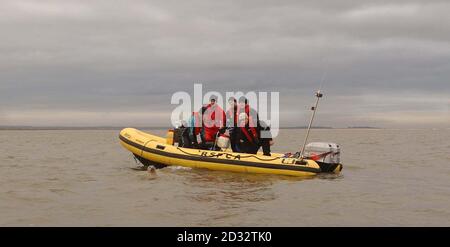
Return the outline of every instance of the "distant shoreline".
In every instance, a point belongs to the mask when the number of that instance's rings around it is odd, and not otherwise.
[[[44,126],[40,127],[30,126],[0,126],[0,130],[120,130],[128,127],[116,127],[102,126],[84,127],[56,126]],[[143,129],[147,129],[160,130],[167,129],[170,127],[135,127],[133,128]]]
[[[128,127],[101,126],[84,127],[58,126],[44,126],[40,127],[36,126],[0,126],[0,130],[120,130]],[[312,129],[381,129],[383,128],[363,126],[337,128],[329,127],[318,126],[316,127],[312,127]],[[169,126],[164,127],[158,126],[160,127],[145,127],[140,126],[136,127],[131,127],[134,128],[148,130],[166,130],[173,127],[167,127]],[[280,129],[308,129],[304,126],[299,126],[297,127],[280,127]]]

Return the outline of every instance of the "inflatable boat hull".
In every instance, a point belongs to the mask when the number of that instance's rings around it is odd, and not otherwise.
[[[306,177],[314,176],[322,171],[319,165],[313,160],[307,160],[299,161],[293,158],[283,158],[281,154],[274,154],[271,156],[265,156],[256,154],[237,153],[222,151],[215,151],[185,148],[177,147],[172,145],[166,144],[166,139],[131,128],[126,128],[120,132],[119,137],[121,145],[135,155],[139,161],[145,165],[154,165],[158,168],[166,166],[181,166],[195,168],[202,168],[214,170],[250,173],[273,174]]]

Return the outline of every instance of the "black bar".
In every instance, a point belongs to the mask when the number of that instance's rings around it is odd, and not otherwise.
[[[55,228],[51,227],[33,228],[0,228],[0,235],[2,242],[17,245],[28,243],[36,244],[64,246],[68,244],[74,245],[99,244],[112,243],[116,245],[133,246],[137,244],[141,246],[263,246],[306,246],[311,244],[332,245],[341,244],[345,245],[354,244],[358,246],[364,246],[400,244],[404,246],[408,241],[417,244],[422,243],[429,247],[433,243],[447,243],[450,232],[450,228],[415,228],[411,227],[401,228],[386,228],[382,227],[374,228],[369,227],[355,228],[325,228],[319,227],[313,228],[291,227],[137,227],[119,228],[89,227],[85,228],[61,227]]]

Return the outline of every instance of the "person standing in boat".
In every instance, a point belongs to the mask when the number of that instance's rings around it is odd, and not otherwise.
[[[182,147],[193,148],[201,148],[201,146],[205,141],[205,135],[203,127],[202,118],[203,115],[206,110],[206,105],[200,108],[198,112],[192,112],[192,114],[187,125],[188,127],[188,131],[183,132],[183,138]]]
[[[235,152],[237,151],[237,146],[238,141],[236,137],[236,133],[237,133],[236,129],[238,120],[237,113],[237,107],[238,109],[237,101],[234,97],[230,97],[228,100],[230,107],[227,111],[226,114],[226,126],[229,132],[230,139],[230,143],[232,151]]]
[[[242,112],[239,116],[238,126],[236,129],[236,137],[238,141],[237,148],[237,152],[243,153],[247,153],[256,154],[259,148],[259,140],[256,127],[251,127],[249,123],[249,119],[248,115],[244,112]]]
[[[216,96],[212,96],[210,99],[210,103],[206,106],[206,109],[203,115],[203,124],[204,138],[206,143],[214,143],[217,134],[219,130],[225,126],[226,115],[222,108],[218,105],[216,103]]]

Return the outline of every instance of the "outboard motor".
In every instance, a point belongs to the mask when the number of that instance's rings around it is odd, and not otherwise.
[[[340,147],[337,143],[319,142],[313,142],[305,145],[305,150],[304,157],[308,159],[316,161],[319,166],[323,172],[338,172],[342,170],[342,166],[340,163]]]

